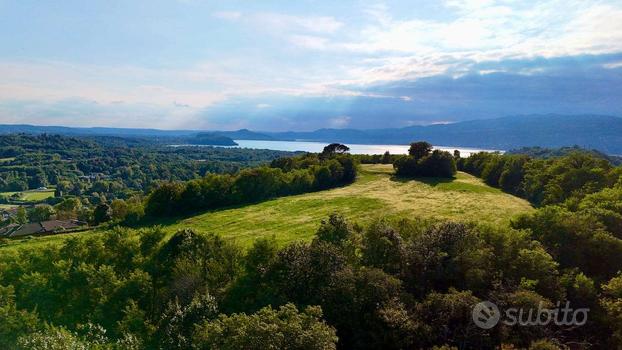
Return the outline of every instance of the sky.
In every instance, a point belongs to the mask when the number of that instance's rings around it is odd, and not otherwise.
[[[0,124],[131,127],[173,129],[220,130],[248,129],[276,131],[327,128],[389,128],[528,114],[601,114],[622,116],[622,1],[548,0],[477,0],[395,1],[353,0],[328,1],[308,0],[287,1],[257,0],[74,0],[52,1],[28,0],[0,0]]]

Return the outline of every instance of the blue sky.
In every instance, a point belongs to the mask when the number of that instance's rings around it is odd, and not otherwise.
[[[44,125],[146,127],[170,129],[211,129],[308,130],[325,127],[379,128],[447,122],[512,115],[541,113],[622,115],[622,1],[520,1],[516,0],[376,1],[278,1],[156,0],[60,1],[0,0],[0,123],[26,123]]]

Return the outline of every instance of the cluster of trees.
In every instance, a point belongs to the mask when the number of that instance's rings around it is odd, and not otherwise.
[[[488,185],[500,188],[509,193],[525,198],[535,205],[540,206],[569,202],[577,202],[587,195],[614,186],[622,174],[622,168],[613,166],[608,160],[589,152],[573,151],[564,156],[544,159],[540,158],[532,158],[526,155],[503,155],[496,153],[481,152],[459,160],[458,169],[482,178]]]
[[[265,166],[245,169],[235,174],[211,174],[200,179],[192,180],[184,183],[176,182],[163,183],[149,194],[146,200],[145,209],[146,214],[153,216],[165,216],[187,214],[195,211],[213,209],[234,205],[261,201],[270,198],[326,189],[350,183],[356,179],[356,163],[346,150],[329,145],[322,154],[306,154],[301,156],[275,159],[269,166]]]
[[[621,245],[604,249],[608,240],[588,247],[567,236],[579,224],[561,216],[551,223],[552,216],[541,211],[518,221],[515,228],[417,220],[379,221],[360,228],[335,213],[322,222],[312,242],[297,242],[279,248],[274,238],[260,238],[247,251],[214,235],[182,230],[166,241],[164,232],[158,227],[136,231],[118,228],[99,235],[68,239],[61,244],[26,250],[8,250],[0,256],[0,348],[198,349],[337,349],[399,349],[441,346],[471,349],[503,347],[508,348],[559,349],[565,344],[582,344],[599,348],[614,348],[622,344],[622,324],[619,311],[622,304]],[[489,299],[503,308],[518,307],[534,310],[543,306],[554,307],[556,301],[569,300],[573,308],[589,307],[589,321],[583,327],[545,326],[510,326],[502,323],[488,331],[474,326],[471,313],[474,304]]]
[[[383,154],[361,154],[353,156],[362,164],[392,164],[402,155],[392,155],[388,150]]]
[[[569,146],[557,148],[546,148],[537,146],[531,147],[524,147],[507,151],[506,154],[513,154],[526,155],[532,158],[541,158],[545,159],[565,156],[576,152],[587,153],[596,157],[605,159],[617,166],[622,164],[622,157],[619,156],[609,155],[594,149],[586,149],[575,145],[576,146]]]
[[[456,172],[456,162],[453,155],[445,151],[437,150],[432,151],[432,145],[426,142],[415,142],[410,144],[409,155],[400,157],[394,160],[393,165],[397,176],[408,177],[453,177]]]

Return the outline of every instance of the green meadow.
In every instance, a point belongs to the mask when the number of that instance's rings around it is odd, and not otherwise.
[[[533,210],[528,202],[485,185],[481,180],[465,173],[458,173],[455,179],[436,179],[432,178],[409,180],[394,179],[392,165],[362,165],[358,180],[352,185],[330,190],[275,199],[257,204],[204,213],[166,225],[166,230],[172,232],[184,228],[191,228],[201,232],[213,232],[235,240],[244,245],[248,245],[257,237],[274,235],[279,243],[311,239],[322,219],[333,212],[339,212],[354,222],[365,224],[380,217],[393,218],[431,218],[485,222],[502,225],[507,224],[513,215]]]
[[[16,193],[20,194],[18,200],[22,201],[35,202],[41,201],[54,196],[55,189],[49,189],[45,190],[35,190],[16,192],[0,192],[0,196],[10,197]]]
[[[356,182],[347,186],[329,190],[279,198],[251,205],[206,212],[191,217],[159,222],[170,235],[180,229],[188,228],[205,233],[215,233],[246,246],[252,243],[256,238],[273,235],[280,244],[298,240],[311,239],[321,221],[333,212],[339,212],[352,221],[364,225],[375,219],[383,217],[391,219],[407,218],[442,219],[485,222],[505,226],[514,215],[531,211],[532,207],[528,202],[486,185],[478,178],[459,172],[454,179],[439,179],[431,178],[407,180],[394,178],[392,165],[362,165]],[[71,236],[95,234],[102,230],[35,238],[12,242],[8,245],[14,247],[26,245],[43,245],[60,241]]]

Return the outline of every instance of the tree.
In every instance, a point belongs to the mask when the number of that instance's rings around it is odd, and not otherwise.
[[[116,199],[111,202],[110,206],[112,211],[112,218],[116,220],[123,220],[126,218],[128,211],[128,206],[126,202],[122,199]]]
[[[428,154],[420,158],[413,156],[405,156],[397,158],[393,165],[397,176],[408,177],[415,177],[419,176],[424,177],[453,177],[456,172],[456,163],[454,158],[446,151],[435,150],[430,154]]]
[[[200,325],[218,314],[218,308],[215,298],[208,294],[196,295],[188,305],[181,305],[177,299],[168,304],[160,320],[157,332],[157,337],[159,345],[169,349],[194,349],[192,336],[195,325]]]
[[[28,211],[28,217],[31,222],[40,222],[49,220],[51,216],[55,214],[55,210],[52,206],[45,204],[35,206],[33,209]]]
[[[224,350],[245,349],[251,350],[256,349],[292,349],[325,350],[336,349],[337,338],[335,329],[325,323],[321,320],[322,312],[320,307],[308,307],[301,312],[292,304],[287,304],[275,310],[270,307],[266,307],[251,315],[244,314],[220,315],[215,321],[208,321],[198,326],[194,333],[194,346],[198,349],[220,349]]]
[[[415,159],[416,160],[418,160],[428,155],[432,150],[432,146],[430,143],[423,141],[419,141],[421,142],[414,142],[410,144],[409,153],[409,155]]]
[[[107,204],[100,204],[98,205],[97,205],[93,213],[93,220],[96,225],[102,223],[106,222],[111,220],[113,212],[111,207]]]
[[[336,154],[343,154],[349,152],[349,147],[339,143],[333,143],[324,147],[324,148],[321,154],[324,157],[330,157],[335,155]]]
[[[381,159],[381,163],[384,164],[390,164],[391,162],[391,155],[388,150],[383,154],[383,155]]]
[[[622,343],[622,274],[619,273],[618,275],[610,280],[602,286],[603,292],[603,298],[599,301],[607,316],[607,322],[613,331],[613,337],[618,343]]]
[[[148,196],[145,211],[148,215],[154,216],[163,215],[171,215],[175,213],[178,208],[180,202],[180,198],[184,188],[183,184],[169,182],[163,184],[156,189]]]
[[[82,204],[78,198],[67,198],[55,206],[56,211],[57,215],[57,218],[62,219],[73,219],[77,218],[78,211],[82,208]]]
[[[388,273],[395,274],[401,272],[402,265],[406,259],[405,254],[405,249],[400,235],[384,221],[378,221],[369,226],[363,235],[362,254],[362,263],[367,266],[378,268]]]
[[[432,153],[424,157],[418,161],[419,176],[451,178],[455,175],[457,170],[455,160],[447,151],[434,150]]]
[[[39,321],[35,313],[17,309],[15,302],[15,291],[13,286],[5,287],[0,284],[0,347],[4,349],[12,349],[16,341],[21,335],[30,336],[32,332],[36,331],[39,326]]]

